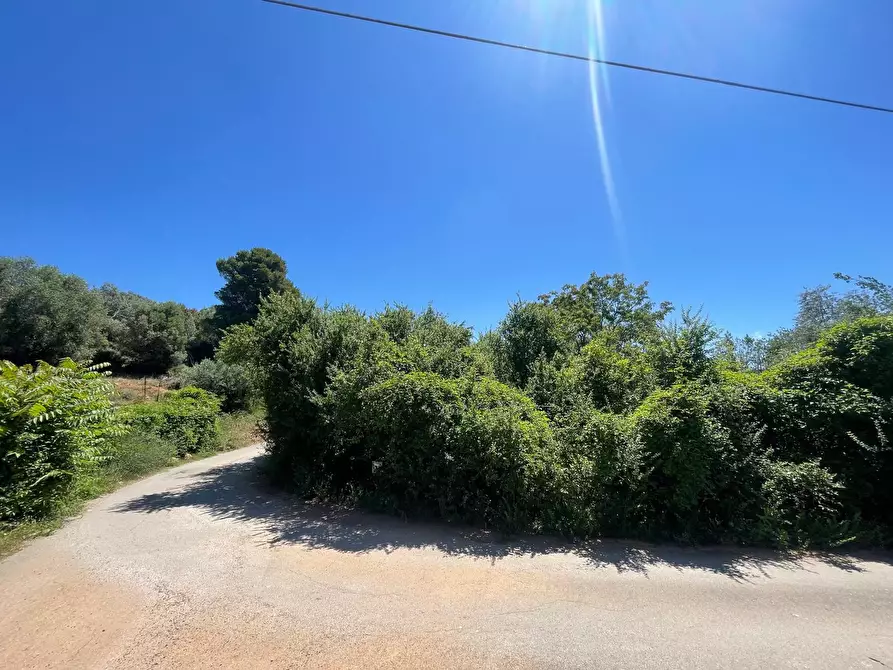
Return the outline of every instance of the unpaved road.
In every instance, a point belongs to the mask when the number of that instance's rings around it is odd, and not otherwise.
[[[260,448],[252,447],[181,467],[141,481],[94,502],[83,516],[0,563],[0,668],[499,668],[893,668],[893,570],[889,555],[859,560],[830,556],[795,561],[769,553],[674,549],[606,542],[578,549],[539,541],[504,544],[464,530],[306,506],[265,489],[255,474]]]

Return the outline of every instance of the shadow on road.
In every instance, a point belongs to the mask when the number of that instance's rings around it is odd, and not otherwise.
[[[196,474],[184,474],[183,486],[174,491],[145,495],[120,504],[113,511],[151,513],[179,507],[192,507],[205,510],[214,517],[235,519],[258,524],[270,544],[298,544],[311,548],[325,548],[355,553],[377,550],[388,552],[398,548],[434,547],[447,554],[497,560],[510,555],[523,556],[562,553],[580,556],[596,567],[614,567],[619,572],[633,572],[647,575],[650,568],[661,566],[710,572],[741,581],[760,576],[769,577],[766,569],[809,570],[803,555],[759,549],[744,549],[724,547],[694,548],[623,541],[604,540],[572,544],[545,537],[504,540],[498,534],[483,530],[440,523],[408,523],[389,516],[306,502],[268,487],[259,468],[263,455],[250,461],[223,466]],[[859,556],[828,552],[810,552],[808,558],[848,572],[863,572],[858,559],[891,563],[891,556],[882,553]]]

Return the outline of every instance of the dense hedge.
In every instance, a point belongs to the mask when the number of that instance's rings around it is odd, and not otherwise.
[[[131,427],[140,432],[154,433],[176,445],[179,455],[214,449],[219,439],[218,417],[220,410],[220,402],[214,395],[193,386],[165,394],[159,402],[141,403],[128,406],[122,409],[123,420]]]
[[[46,516],[72,485],[79,472],[98,463],[104,456],[106,439],[124,432],[110,400],[112,388],[98,369],[83,366],[66,359],[56,367],[43,363],[18,367],[8,362],[0,361],[0,521],[6,522]]]
[[[621,276],[595,277],[581,287],[569,286],[534,303],[515,303],[500,328],[472,342],[471,331],[430,310],[419,314],[398,306],[369,317],[352,308],[322,308],[298,292],[266,298],[255,323],[232,330],[221,343],[220,358],[244,365],[263,396],[267,410],[267,436],[274,474],[284,483],[312,495],[361,497],[399,513],[443,517],[515,531],[548,531],[577,537],[616,535],[696,541],[758,542],[781,545],[834,544],[853,539],[888,537],[893,521],[893,452],[887,437],[893,394],[893,316],[852,319],[830,328],[812,345],[763,372],[746,370],[707,321],[687,311],[677,321],[667,322],[668,305],[653,306],[642,286],[629,286]]]

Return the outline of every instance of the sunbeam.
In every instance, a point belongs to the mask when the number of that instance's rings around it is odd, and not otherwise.
[[[603,183],[610,211],[614,233],[624,255],[626,251],[625,229],[617,196],[605,135],[602,107],[599,90],[600,81],[610,105],[610,92],[607,75],[600,65],[591,60],[588,65],[591,105]],[[588,49],[590,59],[604,58],[605,54],[604,27],[601,8],[601,0],[588,0]]]

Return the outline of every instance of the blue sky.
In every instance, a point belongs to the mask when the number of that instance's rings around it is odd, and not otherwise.
[[[211,304],[220,282],[213,261],[244,247],[267,246],[287,259],[292,280],[311,295],[373,311],[388,301],[434,306],[481,329],[497,323],[515,294],[530,298],[569,282],[583,282],[590,272],[625,272],[636,281],[650,280],[654,299],[703,307],[717,323],[736,332],[769,331],[790,321],[799,289],[827,281],[835,270],[887,279],[893,236],[893,117],[613,69],[600,85],[599,107],[617,207],[612,215],[594,122],[587,65],[312,15],[254,0],[191,0],[39,2],[9,0],[0,6],[0,255],[30,255],[97,284],[107,281],[157,299],[174,299],[195,307]],[[604,0],[602,53],[609,58],[893,107],[893,4],[887,0]],[[319,0],[322,6],[585,54],[592,31],[586,3],[567,0]]]

